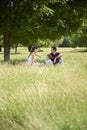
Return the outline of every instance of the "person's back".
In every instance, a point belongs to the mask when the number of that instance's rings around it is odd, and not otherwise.
[[[27,61],[30,63],[32,63],[32,58],[35,62],[36,56],[34,56],[34,60],[32,54],[30,55],[29,56]]]

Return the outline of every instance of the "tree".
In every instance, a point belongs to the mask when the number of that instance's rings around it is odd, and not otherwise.
[[[74,35],[73,36],[71,39],[73,44],[71,45],[74,47],[78,46],[81,47],[86,47],[87,50],[87,18],[84,18],[83,21],[82,25],[78,31],[79,32]]]
[[[76,31],[78,30],[82,23],[84,15],[86,14],[87,10],[86,0],[82,1],[82,0],[79,1],[75,0],[35,0],[6,0],[2,1],[2,0],[0,2],[0,30],[3,34],[4,40],[4,61],[6,61],[10,60],[10,51],[11,43],[13,38],[14,32],[22,32],[25,34],[26,34],[27,33],[30,38],[31,42],[34,40],[38,41],[38,38],[43,40],[48,39],[53,40],[57,39],[62,36],[66,36],[70,35]],[[85,13],[82,12],[86,11],[85,12]],[[24,36],[25,38],[26,36],[24,35]]]
[[[72,40],[73,45],[72,43],[73,48],[74,47],[78,47],[76,46],[81,47],[86,47],[86,51],[87,49],[87,35],[83,32],[83,33],[79,35],[78,34],[76,38],[76,35]]]
[[[2,34],[0,37],[0,52],[2,52],[3,40]]]
[[[21,31],[22,29],[22,31],[27,29],[28,30],[33,31],[33,26],[35,29],[37,25],[37,21],[36,20],[38,16],[42,15],[43,11],[45,13],[47,10],[48,9],[44,10],[44,6],[49,0],[46,2],[45,0],[37,2],[37,0],[34,0],[32,3],[32,0],[6,0],[2,1],[2,0],[0,2],[0,30],[3,34],[4,46],[4,61],[9,61],[10,59],[10,51],[11,43],[13,35],[13,32],[16,31],[16,32],[20,30]],[[48,11],[49,13],[49,10]]]

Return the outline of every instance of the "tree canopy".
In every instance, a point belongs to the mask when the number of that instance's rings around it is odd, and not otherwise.
[[[87,9],[87,1],[85,0],[42,0],[5,0],[1,0],[0,3],[0,32],[2,32],[4,37],[4,60],[7,61],[11,58],[9,57],[10,53],[10,50],[11,42],[14,37],[12,37],[15,32],[16,40],[17,39],[22,41],[23,40],[22,35],[26,41],[27,38],[28,43],[29,42],[35,41],[39,39],[47,39],[54,40],[59,38],[62,36],[67,36],[72,35],[72,34],[77,32],[77,31],[82,25],[83,21],[86,17]],[[23,42],[25,46],[25,44],[27,43]],[[17,33],[19,36],[16,35]]]

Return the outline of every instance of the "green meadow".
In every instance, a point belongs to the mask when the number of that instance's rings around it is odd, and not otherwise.
[[[75,49],[71,48],[58,48],[59,53],[60,52],[64,54],[63,55],[64,62],[62,65],[58,65],[55,67],[45,67],[47,66],[36,67],[28,65],[23,64],[23,62],[27,60],[28,55],[28,51],[27,48],[21,48],[18,48],[18,54],[14,54],[14,50],[12,48],[11,53],[11,62],[7,64],[8,63],[3,63],[3,53],[4,52],[0,53],[0,62],[1,60],[0,67],[0,130],[87,130],[87,52],[84,51],[84,48],[79,48]],[[50,48],[42,48],[44,52],[39,52],[39,55],[44,56],[50,52]],[[41,61],[40,59],[37,60]]]

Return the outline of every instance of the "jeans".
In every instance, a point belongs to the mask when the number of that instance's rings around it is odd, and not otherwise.
[[[57,59],[56,61],[57,62],[53,64],[55,65],[60,64],[63,62],[63,58],[61,57]]]

